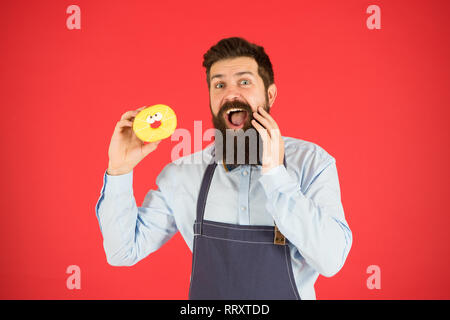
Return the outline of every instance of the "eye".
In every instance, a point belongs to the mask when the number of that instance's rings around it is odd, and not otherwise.
[[[158,112],[154,114],[153,119],[156,121],[160,121],[162,118],[162,114],[159,112]]]
[[[215,86],[215,88],[220,89],[218,88],[223,88],[223,83],[217,83]]]
[[[149,124],[153,124],[155,121],[154,117],[151,115],[150,115],[146,118],[146,122],[151,123]]]
[[[246,85],[250,84],[250,81],[248,80],[241,80],[241,84]]]

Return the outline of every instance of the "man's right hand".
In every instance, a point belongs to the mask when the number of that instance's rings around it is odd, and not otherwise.
[[[138,163],[150,153],[156,149],[161,140],[149,143],[145,143],[136,136],[132,128],[134,117],[142,110],[146,108],[145,106],[138,109],[125,112],[117,123],[112,136],[108,152],[109,162],[107,172],[108,175],[121,175],[131,172]]]

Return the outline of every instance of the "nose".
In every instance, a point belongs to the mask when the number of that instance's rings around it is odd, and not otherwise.
[[[226,89],[224,97],[224,101],[230,101],[242,99],[242,95],[240,93],[239,88],[233,85],[229,85]]]

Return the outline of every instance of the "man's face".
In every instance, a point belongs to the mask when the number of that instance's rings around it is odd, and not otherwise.
[[[216,150],[216,156],[225,158],[226,163],[240,163],[253,164],[261,162],[261,138],[259,134],[252,125],[253,113],[257,111],[258,106],[262,106],[268,112],[276,96],[276,88],[275,84],[271,84],[266,92],[264,83],[258,72],[258,66],[255,60],[250,57],[239,57],[218,61],[212,65],[210,71],[210,106],[212,114],[214,127],[221,133],[224,140],[220,143],[216,140],[216,148],[223,151]],[[252,134],[257,139],[236,139],[230,131],[238,134],[243,132]],[[230,141],[233,141],[233,148],[226,147]],[[244,158],[239,158],[239,154],[244,155]]]
[[[269,108],[269,98],[262,79],[259,75],[257,62],[252,57],[237,57],[218,61],[213,64],[210,69],[210,105],[215,127],[220,130],[228,129],[232,129],[236,130],[241,129],[246,130],[252,127],[251,122],[253,118],[252,113],[256,111],[258,106],[263,106],[268,112]]]

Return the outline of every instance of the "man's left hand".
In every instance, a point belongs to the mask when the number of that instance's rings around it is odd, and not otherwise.
[[[259,133],[262,139],[263,143],[262,168],[262,174],[267,173],[271,169],[278,166],[283,164],[284,156],[284,142],[281,135],[279,128],[277,124],[270,114],[261,107],[258,107],[258,112],[254,112],[253,115],[254,119],[252,120],[252,124]]]

